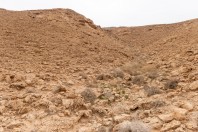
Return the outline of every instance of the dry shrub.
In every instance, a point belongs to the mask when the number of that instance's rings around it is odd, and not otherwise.
[[[152,79],[152,80],[157,78],[158,77],[159,77],[158,73],[155,71],[151,71],[153,72],[150,72],[146,75],[148,75],[148,78]]]
[[[95,78],[98,80],[107,80],[112,78],[110,75],[106,74],[100,74]]]
[[[136,76],[132,79],[132,83],[137,85],[141,85],[146,83],[143,76],[139,75],[137,76]]]
[[[89,89],[85,89],[81,94],[82,97],[84,98],[85,102],[92,103],[92,105],[95,101],[97,97],[96,98],[96,94],[92,91],[94,90]]]
[[[112,71],[112,75],[117,78],[117,77],[122,78],[124,78],[124,72],[121,68],[117,68]]]
[[[164,88],[167,89],[175,89],[178,85],[178,81],[176,80],[169,80],[164,84]]]
[[[157,66],[153,64],[146,64],[142,67],[141,71],[144,73],[147,73],[152,72],[157,70]]]
[[[143,88],[147,96],[152,96],[158,94],[162,93],[161,92],[160,90],[154,87],[144,86],[144,88]]]
[[[122,66],[121,69],[125,72],[133,76],[138,75],[140,74],[140,70],[142,66],[141,65],[140,63],[135,62],[131,62],[129,63],[128,63]]]

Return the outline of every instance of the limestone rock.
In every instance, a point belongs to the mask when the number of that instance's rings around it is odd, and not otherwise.
[[[72,106],[74,102],[73,99],[62,99],[62,103],[64,107],[65,105],[65,108],[68,108]]]
[[[189,89],[192,90],[197,90],[198,88],[198,80],[193,82],[189,85]]]
[[[185,117],[188,111],[186,109],[175,107],[173,107],[172,110],[173,110],[175,119],[180,120],[182,120],[186,118],[187,117]]]
[[[165,124],[164,124],[162,128],[161,129],[162,132],[169,132],[169,130],[175,129],[179,127],[181,124],[181,122],[174,120],[169,123]]]
[[[172,113],[168,113],[170,114],[162,114],[158,116],[160,120],[161,119],[163,122],[167,122],[165,123],[172,121],[174,118],[174,114]]]
[[[125,120],[130,120],[131,116],[127,114],[121,114],[123,115],[118,115],[114,117],[114,120],[119,123]]]

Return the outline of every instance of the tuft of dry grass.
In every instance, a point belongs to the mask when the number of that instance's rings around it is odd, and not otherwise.
[[[167,89],[175,89],[178,85],[178,81],[176,80],[169,80],[164,84],[164,88]]]
[[[132,82],[133,84],[142,85],[146,83],[144,77],[140,75],[139,76],[135,76],[132,80]]]
[[[88,102],[93,104],[96,99],[97,98],[95,92],[94,94],[93,90],[87,88],[87,89],[84,90],[81,94],[82,97],[84,98],[85,102]]]
[[[147,96],[152,96],[158,94],[162,93],[161,92],[160,90],[154,87],[144,86],[144,88],[143,88]]]

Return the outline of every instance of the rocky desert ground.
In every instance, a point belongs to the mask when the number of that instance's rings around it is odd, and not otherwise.
[[[154,25],[135,27],[116,27],[102,28],[96,25],[89,19],[69,9],[34,10],[30,11],[9,11],[4,9],[0,9],[0,118],[0,132],[198,132],[198,19],[173,24],[159,25]]]

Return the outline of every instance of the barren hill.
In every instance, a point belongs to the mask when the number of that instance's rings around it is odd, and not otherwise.
[[[149,54],[152,55],[153,53],[153,57],[169,57],[179,53],[184,53],[189,50],[192,50],[197,51],[198,45],[198,19],[194,19],[194,20],[187,21],[173,24],[159,25],[154,25],[135,27],[127,27],[111,28],[107,29],[110,30],[115,36],[124,41],[137,50],[139,49],[141,53]]]
[[[77,13],[71,10],[67,9],[53,9],[51,10],[29,11],[14,11],[0,10],[0,45],[1,67],[6,68],[10,70],[25,70],[34,71],[59,72],[66,73],[73,70],[86,70],[86,68],[99,68],[102,64],[103,66],[118,65],[123,62],[132,58],[127,50],[129,50],[119,41],[114,38],[109,36],[99,27],[95,25],[92,21]]]

